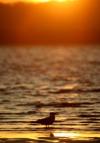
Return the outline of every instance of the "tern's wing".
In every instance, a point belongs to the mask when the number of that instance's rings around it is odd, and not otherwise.
[[[45,117],[47,118],[43,118],[36,121],[36,123],[44,124],[44,125],[48,124],[48,123],[50,119],[50,117]]]

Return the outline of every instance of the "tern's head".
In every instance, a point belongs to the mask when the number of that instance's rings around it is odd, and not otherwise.
[[[55,112],[50,112],[50,116],[54,117],[57,113]]]

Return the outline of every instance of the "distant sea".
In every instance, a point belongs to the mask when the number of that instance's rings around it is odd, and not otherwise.
[[[57,112],[56,121],[51,127],[51,131],[61,131],[74,132],[87,133],[87,137],[89,137],[88,134],[95,138],[100,137],[100,46],[87,46],[65,47],[61,46],[57,47],[42,47],[44,46],[36,47],[0,47],[0,138],[2,138],[2,133],[6,131],[5,138],[7,137],[7,133],[12,132],[40,132],[44,131],[44,126],[36,124],[32,124],[32,121],[48,116],[50,112]]]

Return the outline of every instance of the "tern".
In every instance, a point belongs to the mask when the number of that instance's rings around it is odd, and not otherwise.
[[[49,125],[52,125],[55,121],[55,117],[56,113],[54,112],[50,112],[50,115],[49,116],[45,118],[39,119],[36,121],[34,122],[37,123],[47,126],[45,127],[49,127]]]

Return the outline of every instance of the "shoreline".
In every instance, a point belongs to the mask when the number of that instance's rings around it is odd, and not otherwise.
[[[63,143],[61,142],[68,143],[100,143],[100,135],[99,133],[95,134],[97,133],[91,133],[86,131],[82,132],[70,131],[61,131],[53,130],[55,131],[47,129],[43,131],[28,131],[30,132],[26,131],[8,131],[10,132],[4,131],[0,131],[0,143],[42,143],[40,142],[45,143],[49,143],[47,142],[51,143],[55,142],[56,143]]]

